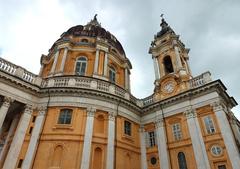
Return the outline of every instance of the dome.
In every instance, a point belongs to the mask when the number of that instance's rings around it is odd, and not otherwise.
[[[114,35],[113,35],[108,31],[102,27],[101,28],[101,24],[98,21],[95,14],[94,19],[93,19],[88,23],[85,25],[80,25],[74,26],[69,29],[61,35],[60,39],[57,40],[51,48],[50,50],[52,50],[55,46],[56,43],[63,40],[64,41],[68,40],[70,36],[75,37],[87,37],[98,38],[98,37],[107,41],[112,47],[116,48],[121,55],[125,57],[126,57],[125,54],[124,50],[121,44],[116,38]]]

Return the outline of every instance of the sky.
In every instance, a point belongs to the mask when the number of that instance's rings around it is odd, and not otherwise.
[[[239,19],[240,13],[240,0],[234,0],[145,0],[107,0],[103,1],[99,0],[89,0],[87,1],[79,0],[8,0],[8,1],[0,0],[0,56],[17,65],[19,65],[38,75],[40,68],[40,60],[41,54],[48,54],[48,50],[61,34],[73,26],[78,25],[84,25],[92,19],[94,14],[98,14],[98,20],[104,28],[112,33],[121,43],[127,56],[131,61],[133,68],[131,71],[131,88],[133,95],[139,98],[143,98],[152,94],[154,86],[153,83],[155,79],[152,59],[148,51],[155,34],[160,30],[160,16],[163,12],[165,19],[186,46],[191,49],[189,54],[190,60],[190,65],[193,75],[196,76],[207,71],[211,72],[213,80],[221,79],[227,88],[230,96],[234,96],[235,100],[240,103],[240,23]],[[240,119],[240,105],[232,109],[236,116]]]

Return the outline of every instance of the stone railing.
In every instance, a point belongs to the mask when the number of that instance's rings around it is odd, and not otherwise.
[[[0,58],[0,71],[2,71],[12,75],[16,76],[26,82],[28,82],[38,86],[40,86],[42,79],[36,75],[26,70],[21,67],[11,63],[11,62],[4,60],[6,59]]]
[[[211,73],[208,71],[204,73],[189,80],[189,84],[191,89],[194,88],[196,88],[206,84],[212,81],[211,77]]]
[[[128,100],[136,104],[137,104],[137,99],[130,95],[128,91],[114,84],[107,81],[102,80],[90,77],[76,76],[57,76],[53,77],[49,77],[48,79],[43,80],[41,87],[43,88],[54,87],[59,88],[57,87],[81,88],[90,89],[103,92],[112,94]]]

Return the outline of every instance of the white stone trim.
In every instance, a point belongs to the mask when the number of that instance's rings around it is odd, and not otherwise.
[[[98,74],[98,70],[99,58],[99,51],[100,53],[99,49],[96,49],[96,53],[94,67],[94,74]]]
[[[165,131],[165,127],[163,119],[157,119],[155,123],[156,132],[157,138],[158,152],[160,163],[160,168],[163,169],[168,169],[170,168],[169,161],[168,151],[166,135]]]
[[[89,169],[90,163],[91,146],[92,144],[92,137],[94,121],[94,116],[96,109],[91,107],[89,108],[87,108],[87,118],[85,131],[83,147],[82,158],[81,165],[81,169]]]
[[[198,122],[197,115],[195,111],[196,110],[190,109],[189,110],[185,112],[185,114],[187,118],[187,122],[190,135],[192,143],[192,145],[198,169],[211,169],[210,166],[207,154],[206,149],[202,135],[199,123]]]
[[[28,148],[26,153],[25,158],[22,165],[22,169],[31,169],[34,157],[36,152],[38,140],[40,136],[42,128],[44,123],[46,111],[46,107],[42,107],[39,109],[39,113],[36,119],[35,123],[30,140]]]
[[[2,105],[0,109],[0,129],[2,129],[2,126],[5,119],[7,113],[10,106],[10,104],[13,100],[9,97],[4,97],[4,100]]]
[[[124,71],[125,79],[125,89],[128,90],[129,88],[129,77],[127,76],[129,76],[128,72],[128,68],[126,67]]]
[[[146,142],[145,135],[144,126],[141,126],[139,130],[140,138],[141,158],[141,169],[147,169],[147,163],[146,148]]]
[[[108,130],[108,139],[107,150],[107,154],[106,169],[114,169],[114,159],[115,161],[114,156],[115,152],[114,148],[115,132],[115,119],[116,113],[112,112],[109,112]]]
[[[153,57],[154,70],[155,74],[155,78],[156,80],[160,79],[160,75],[159,70],[160,72],[159,68],[158,59],[155,57]]]
[[[61,63],[60,70],[61,74],[64,70],[64,68],[67,56],[68,50],[68,48],[64,48],[64,51]]]
[[[236,145],[236,142],[234,137],[228,120],[223,106],[220,102],[216,102],[213,106],[214,111],[217,118],[218,123],[226,148],[233,169],[239,169],[240,165],[240,155],[238,149]]]
[[[6,140],[2,150],[0,154],[0,168],[3,164],[1,163],[3,163],[7,153],[9,146],[9,142],[13,135],[18,124],[19,118],[18,114],[17,116],[15,116],[11,124]]]
[[[20,154],[21,149],[24,141],[25,135],[27,131],[28,126],[31,118],[32,111],[32,107],[26,106],[26,107],[23,114],[22,115],[20,120],[12,142],[8,153],[4,164],[3,169],[15,169],[15,167],[17,164],[18,158]]]
[[[108,67],[108,54],[109,53],[105,52],[104,65],[104,76],[107,77],[108,75],[108,71],[107,73]]]
[[[54,59],[53,64],[50,71],[50,74],[53,74],[55,71],[56,66],[58,59],[59,55],[59,51],[58,49],[54,56]]]

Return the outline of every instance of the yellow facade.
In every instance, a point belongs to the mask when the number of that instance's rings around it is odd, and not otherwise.
[[[161,29],[155,36],[149,51],[154,62],[155,78],[155,88],[153,94],[143,99],[135,98],[130,91],[130,73],[131,65],[119,41],[99,24],[95,16],[88,24],[75,26],[64,32],[51,48],[48,55],[41,55],[41,70],[39,75],[35,75],[3,59],[0,60],[0,98],[2,102],[0,109],[1,130],[0,135],[0,168],[7,169],[109,169],[239,169],[240,165],[239,151],[240,135],[240,123],[230,110],[237,104],[235,100],[227,94],[225,86],[219,80],[212,81],[209,71],[196,77],[192,76],[188,62],[188,50],[166,21],[162,18]]]

